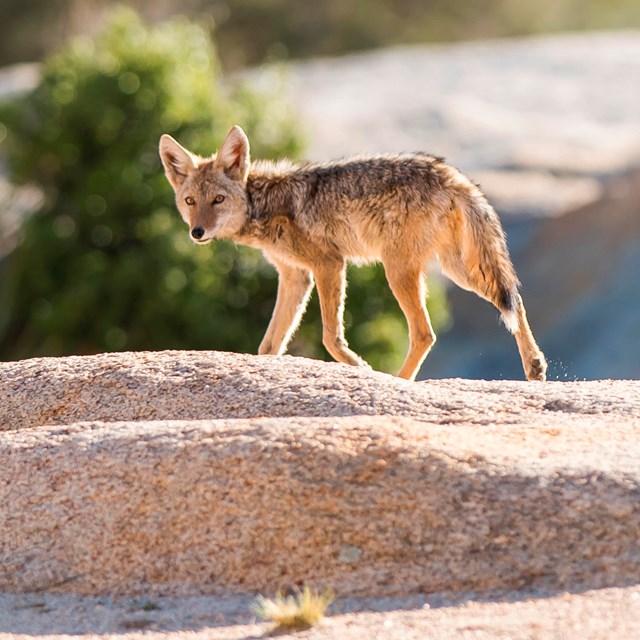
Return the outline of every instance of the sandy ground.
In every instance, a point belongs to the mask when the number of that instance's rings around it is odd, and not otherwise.
[[[542,594],[501,593],[480,599],[472,594],[421,596],[363,600],[337,599],[326,618],[317,627],[294,633],[275,634],[273,624],[257,621],[250,608],[252,599],[246,597],[224,598],[136,598],[113,599],[43,594],[18,595],[0,594],[0,638],[124,638],[152,640],[166,638],[235,640],[272,637],[310,639],[368,639],[493,640],[621,640],[638,638],[640,626],[640,585],[623,588],[613,588],[577,593]]]

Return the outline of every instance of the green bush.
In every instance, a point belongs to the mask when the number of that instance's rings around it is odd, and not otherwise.
[[[231,123],[241,124],[250,136],[254,157],[297,156],[301,148],[300,134],[276,86],[271,93],[258,93],[243,85],[233,90],[223,86],[217,61],[205,29],[179,18],[148,29],[131,10],[119,9],[95,40],[80,39],[44,63],[40,85],[31,93],[0,107],[0,121],[7,129],[6,149],[14,181],[35,183],[44,191],[46,204],[24,222],[18,246],[0,267],[0,359],[11,359],[42,355],[64,355],[128,349],[215,349],[255,352],[268,322],[275,299],[276,273],[257,252],[220,241],[205,249],[193,246],[176,210],[157,155],[159,135],[168,132],[194,151],[206,154],[218,147]],[[387,289],[381,269],[354,272],[349,307],[358,323],[350,333],[353,343],[375,365],[393,369],[401,359],[406,342],[404,322]],[[319,314],[316,303],[292,349],[298,353],[322,357]]]

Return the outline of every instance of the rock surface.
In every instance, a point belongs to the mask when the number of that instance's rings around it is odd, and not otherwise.
[[[273,417],[317,417],[363,415],[387,415],[409,417],[441,424],[517,424],[527,421],[534,424],[552,420],[581,422],[585,414],[598,416],[601,421],[633,420],[640,418],[640,400],[635,392],[638,383],[621,381],[532,384],[524,382],[506,381],[496,384],[481,381],[447,380],[416,384],[382,373],[364,370],[333,362],[325,363],[304,358],[263,356],[214,352],[165,352],[120,353],[58,358],[36,358],[24,361],[0,363],[0,430],[22,429],[42,425],[69,424],[82,421],[133,421],[227,419]]]
[[[158,352],[31,360],[0,364],[1,469],[0,591],[72,592],[86,594],[206,594],[270,592],[304,582],[330,586],[347,595],[377,595],[522,588],[581,589],[632,584],[640,574],[640,383],[617,381],[570,383],[481,382],[457,380],[413,383],[344,365],[287,357],[263,357],[207,352]]]

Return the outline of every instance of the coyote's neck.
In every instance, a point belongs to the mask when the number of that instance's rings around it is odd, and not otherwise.
[[[252,165],[246,185],[246,191],[248,202],[250,219],[266,221],[271,218],[283,216],[292,219],[296,216],[296,204],[304,186],[295,179],[295,172],[299,167],[288,161],[273,162],[259,161]]]
[[[263,248],[273,242],[280,232],[283,222],[291,223],[297,216],[296,204],[300,202],[295,187],[296,180],[294,176],[297,166],[288,161],[273,162],[269,161],[259,161],[252,163],[246,185],[247,209],[247,220],[242,229],[232,237],[234,241],[258,248]]]

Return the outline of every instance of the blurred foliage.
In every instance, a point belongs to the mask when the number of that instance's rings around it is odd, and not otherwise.
[[[172,193],[162,171],[156,147],[161,133],[170,133],[194,151],[206,154],[217,148],[231,123],[239,123],[247,130],[255,157],[297,156],[301,148],[300,135],[276,85],[271,93],[255,92],[247,86],[223,87],[219,67],[207,31],[181,17],[148,29],[131,9],[118,9],[96,39],[80,39],[45,62],[40,84],[29,94],[0,105],[0,126],[7,134],[5,145],[14,182],[36,183],[45,195],[45,206],[25,220],[17,247],[0,264],[0,359],[129,349],[216,349],[255,352],[268,323],[275,300],[277,275],[258,252],[220,241],[207,248],[194,247],[174,205]],[[403,356],[406,332],[400,311],[389,294],[381,269],[371,268],[354,271],[348,309],[357,320],[350,333],[354,346],[377,367],[396,368]],[[309,316],[292,349],[298,353],[323,357],[318,303],[312,303]]]
[[[156,21],[179,12],[198,17],[215,30],[221,57],[226,68],[236,68],[274,58],[330,55],[400,43],[434,42],[512,36],[552,31],[640,27],[640,3],[636,0],[538,0],[534,3],[518,0],[360,0],[209,0],[129,0],[128,4],[142,12],[147,19]],[[0,10],[0,63],[39,59],[70,33],[83,32],[91,34],[104,10],[118,0],[2,0]]]

